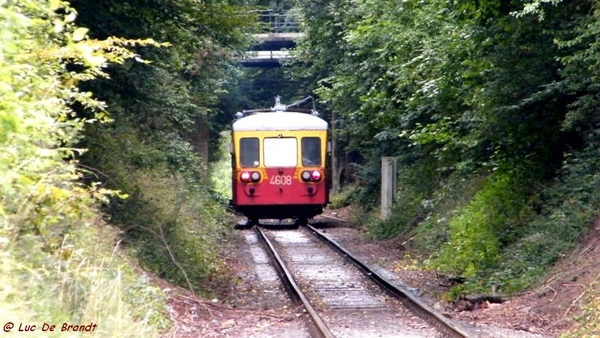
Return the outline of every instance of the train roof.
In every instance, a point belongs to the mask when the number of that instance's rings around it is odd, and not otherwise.
[[[277,112],[262,112],[243,117],[235,121],[232,126],[233,131],[277,130],[328,130],[328,123],[319,117],[304,113],[275,111]]]

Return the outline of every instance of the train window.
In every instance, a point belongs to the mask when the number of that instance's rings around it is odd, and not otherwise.
[[[295,167],[297,164],[297,142],[296,138],[283,138],[280,137],[276,138],[264,138],[264,165],[267,167]]]
[[[259,163],[259,138],[240,138],[240,163],[241,167],[258,167]]]
[[[321,166],[321,139],[317,137],[303,137],[302,140],[302,166]]]

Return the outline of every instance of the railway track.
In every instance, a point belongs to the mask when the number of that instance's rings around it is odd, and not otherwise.
[[[292,297],[303,304],[310,318],[311,323],[309,331],[313,337],[470,337],[469,333],[427,305],[409,292],[392,283],[355,257],[351,253],[321,231],[311,226],[307,226],[299,229],[272,231],[255,227],[256,232],[277,271]]]

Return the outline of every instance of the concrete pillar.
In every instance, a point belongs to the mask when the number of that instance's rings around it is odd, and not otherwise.
[[[396,194],[397,186],[397,157],[382,157],[381,182],[381,219],[384,220],[390,217],[392,212],[393,202]]]

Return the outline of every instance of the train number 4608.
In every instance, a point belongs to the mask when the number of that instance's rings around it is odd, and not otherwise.
[[[272,176],[269,183],[272,185],[291,185],[292,183],[292,176],[290,175],[276,175]]]

